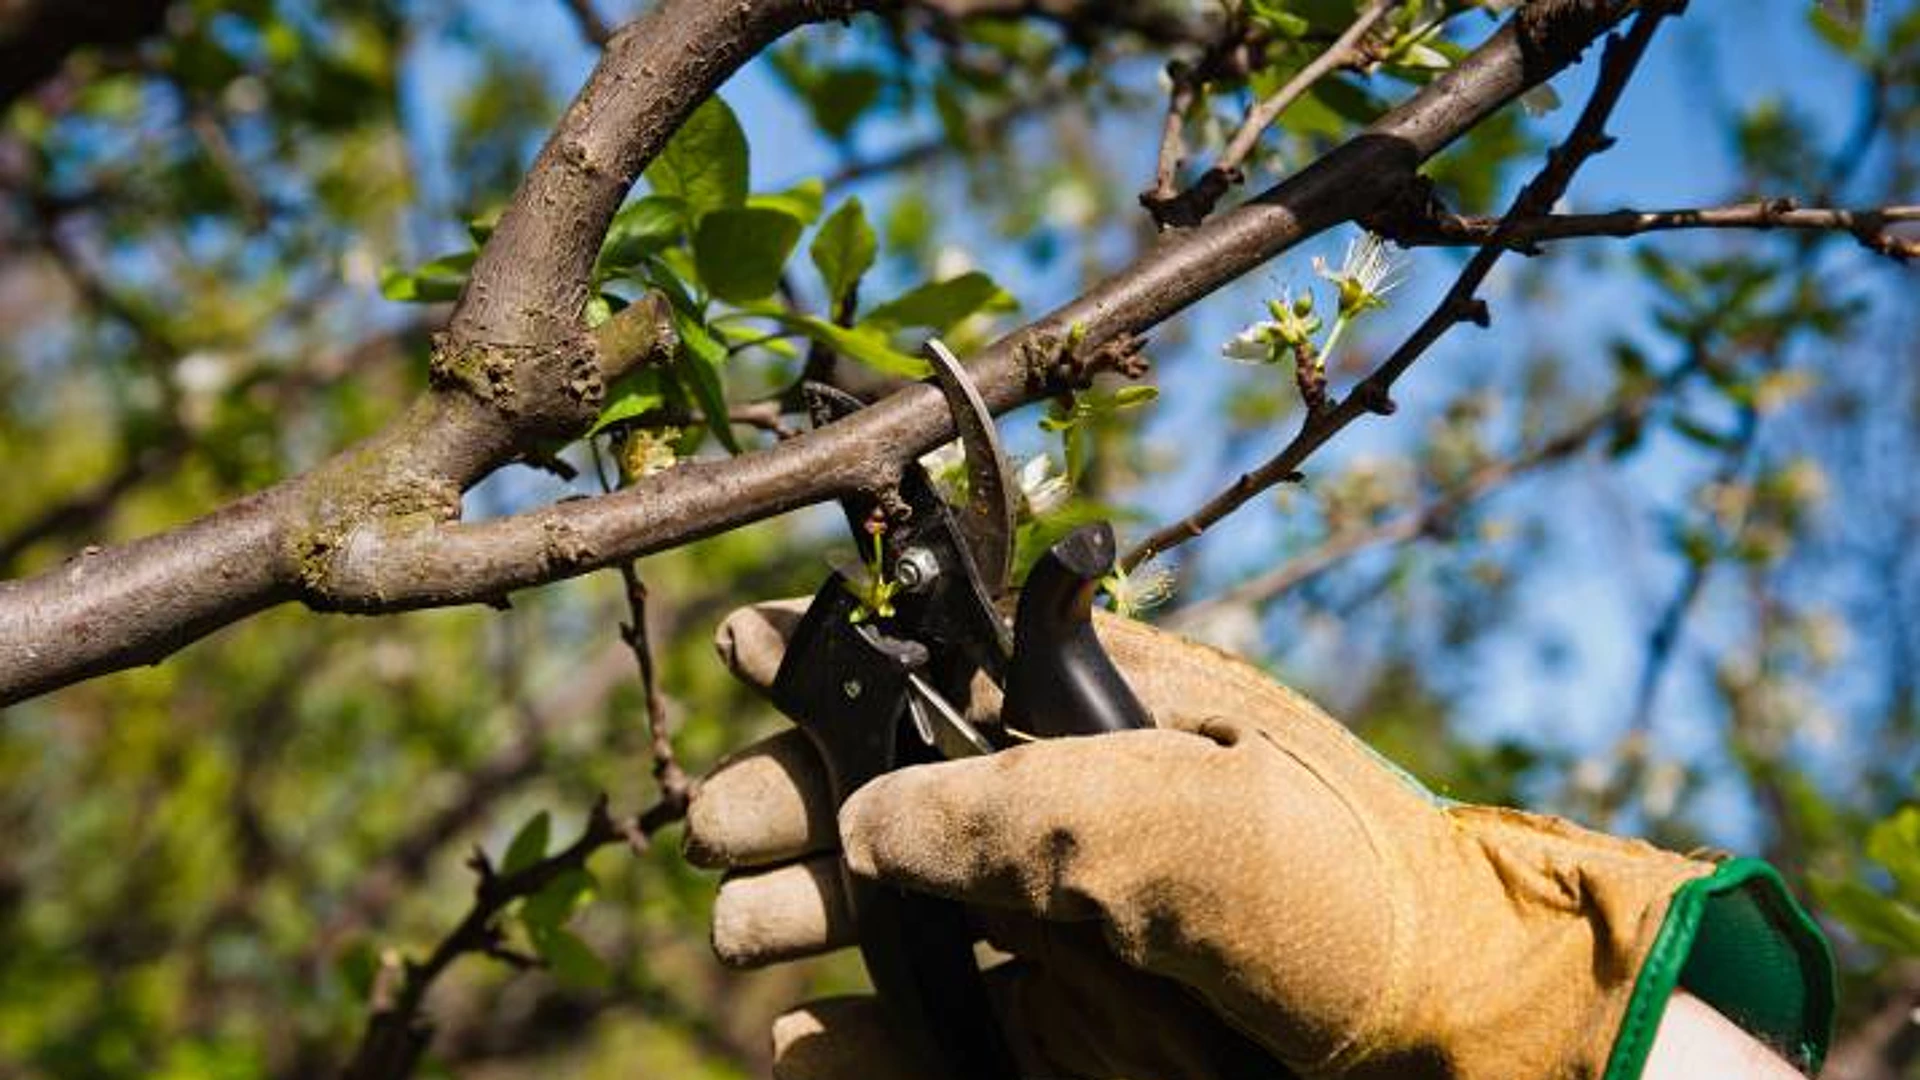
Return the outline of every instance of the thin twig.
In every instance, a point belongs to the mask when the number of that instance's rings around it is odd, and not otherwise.
[[[1463,321],[1485,326],[1491,321],[1485,303],[1475,296],[1478,289],[1507,248],[1505,230],[1509,221],[1541,216],[1561,197],[1579,166],[1613,142],[1603,129],[1661,20],[1676,10],[1670,3],[1646,4],[1625,36],[1610,36],[1602,57],[1599,78],[1585,108],[1566,139],[1551,151],[1544,166],[1519,193],[1494,236],[1475,253],[1441,302],[1400,347],[1330,409],[1308,413],[1295,437],[1270,460],[1241,476],[1189,515],[1154,532],[1125,555],[1121,564],[1125,571],[1192,539],[1275,484],[1300,480],[1299,466],[1330,438],[1363,415],[1390,415],[1396,408],[1390,393],[1395,381],[1446,332]]]
[[[1714,207],[1649,210],[1623,209],[1595,214],[1556,214],[1516,220],[1503,231],[1497,218],[1439,215],[1422,224],[1398,230],[1390,237],[1403,246],[1489,243],[1498,232],[1509,248],[1522,249],[1537,242],[1589,237],[1630,237],[1654,231],[1688,229],[1783,229],[1847,232],[1870,249],[1900,260],[1920,255],[1920,238],[1893,235],[1890,226],[1920,221],[1920,204],[1858,209],[1801,207],[1788,197]]]
[[[677,760],[672,742],[672,730],[666,702],[658,687],[657,674],[647,628],[647,588],[639,575],[636,560],[619,565],[631,619],[620,627],[621,637],[632,653],[638,667],[646,703],[652,773],[659,787],[662,805],[685,807],[691,792],[691,782]]]
[[[1196,94],[1196,78],[1191,67],[1178,60],[1168,62],[1166,72],[1171,85],[1156,164],[1155,183],[1141,198],[1150,211],[1157,205],[1171,203],[1178,195],[1177,183],[1178,171],[1185,157],[1184,127],[1186,115],[1192,107]]]
[[[962,148],[943,130],[936,135],[900,146],[879,156],[845,163],[823,180],[824,191],[833,192],[855,184],[929,163]],[[1065,84],[1052,84],[1037,93],[965,125],[964,143],[970,145],[987,139],[1004,137],[1013,126],[1046,112],[1071,99]]]
[[[1268,128],[1295,102],[1323,78],[1335,71],[1367,63],[1370,56],[1361,44],[1377,24],[1400,4],[1403,0],[1375,0],[1327,49],[1318,55],[1276,91],[1249,110],[1244,120],[1214,165],[1214,169],[1231,174],[1237,173]]]
[[[1338,38],[1270,96],[1253,105],[1217,161],[1184,191],[1177,190],[1178,172],[1185,154],[1184,121],[1207,83],[1229,74],[1244,75],[1249,65],[1250,29],[1229,21],[1227,36],[1210,47],[1200,63],[1190,65],[1177,61],[1168,64],[1167,73],[1171,85],[1153,186],[1139,197],[1159,228],[1189,227],[1203,221],[1227,191],[1244,180],[1242,166],[1268,128],[1299,98],[1332,71],[1359,66],[1370,59],[1363,42],[1380,21],[1403,0],[1376,0]]]
[[[618,565],[630,618],[620,626],[620,637],[632,654],[640,676],[648,718],[649,748],[653,775],[661,793],[660,804],[651,812],[683,816],[691,795],[691,782],[678,762],[672,742],[672,731],[666,701],[658,686],[657,673],[649,636],[647,613],[648,590],[638,571],[638,560],[627,560]],[[597,442],[589,442],[597,479],[605,491],[612,492],[616,486],[606,467]],[[634,838],[636,848],[642,846],[647,828],[643,820],[641,836]],[[675,819],[667,816],[660,823]]]
[[[1649,635],[1647,656],[1639,679],[1625,738],[1643,737],[1652,727],[1655,703],[1666,672],[1675,658],[1682,633],[1689,616],[1700,599],[1715,561],[1710,551],[1689,556],[1685,572]],[[1759,411],[1751,406],[1740,409],[1737,429],[1722,466],[1716,472],[1713,482],[1723,484],[1733,482],[1748,462],[1758,434]],[[1737,544],[1748,523],[1745,514],[1726,531],[1725,544],[1729,547]]]
[[[535,961],[507,948],[498,917],[513,902],[533,895],[567,871],[583,868],[588,858],[604,846],[650,833],[647,822],[677,820],[685,813],[661,814],[658,805],[631,822],[616,821],[608,811],[604,795],[594,805],[579,837],[565,849],[511,873],[501,874],[477,848],[469,862],[478,877],[473,903],[464,917],[423,961],[395,959],[384,967],[375,989],[375,1007],[354,1057],[343,1073],[346,1080],[399,1080],[411,1074],[432,1037],[433,1025],[421,1016],[426,995],[437,978],[459,957],[470,954],[488,955],[517,966],[527,966]]]

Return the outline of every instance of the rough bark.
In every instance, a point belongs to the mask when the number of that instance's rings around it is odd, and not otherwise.
[[[669,0],[620,33],[555,130],[476,263],[473,278],[436,350],[433,388],[395,427],[307,474],[170,533],[87,555],[67,567],[0,587],[0,702],[15,701],[103,672],[154,661],[216,628],[286,599],[369,613],[491,599],[887,481],[902,462],[951,435],[940,395],[915,386],[842,423],[733,460],[681,466],[615,494],[480,524],[457,524],[460,491],[540,438],[580,431],[595,413],[610,366],[629,363],[579,327],[588,272],[610,217],[643,167],[687,114],[753,53],[795,25],[853,13],[856,0],[769,0],[745,5]],[[1635,6],[1628,0],[1561,0],[1529,6],[1456,67],[1352,140],[1266,193],[1192,230],[1169,233],[1143,257],[1074,301],[985,349],[970,366],[990,406],[1000,411],[1039,398],[1080,376],[1101,347],[1144,331],[1315,233],[1376,210],[1402,189],[1418,164],[1530,87],[1553,75]],[[1065,356],[1070,330],[1079,347]]]

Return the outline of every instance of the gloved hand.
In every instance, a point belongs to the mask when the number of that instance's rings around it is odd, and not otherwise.
[[[992,995],[1024,1071],[1037,1076],[1211,1080],[1221,1021],[1240,1028],[1304,1078],[1636,1077],[1664,1003],[1680,980],[1733,983],[1713,1004],[1806,1061],[1817,1061],[1832,1008],[1823,943],[1760,863],[1713,864],[1585,830],[1555,818],[1437,800],[1311,704],[1236,659],[1123,619],[1099,619],[1100,637],[1162,729],[1041,742],[987,757],[905,769],[866,785],[835,816],[822,766],[801,731],[784,732],[725,761],[700,786],[689,813],[688,857],[729,871],[716,903],[712,941],[724,962],[767,964],[853,943],[838,867],[974,904],[987,939],[1018,959],[991,972]],[[843,999],[806,1006],[775,1023],[776,1075],[794,1080],[914,1075],[891,1051],[874,1001]],[[800,606],[787,603],[737,611],[719,631],[720,654],[737,675],[763,689],[771,683]],[[1743,1016],[1740,989],[1764,982],[1770,995],[1799,1003],[1778,1016]],[[1690,958],[1696,939],[1719,941],[1708,964]]]

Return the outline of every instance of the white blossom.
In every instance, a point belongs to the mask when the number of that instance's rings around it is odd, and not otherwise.
[[[1273,357],[1273,347],[1270,343],[1276,340],[1279,324],[1273,321],[1265,320],[1248,325],[1222,346],[1221,351],[1223,356],[1237,361],[1253,363],[1269,362]]]
[[[1017,471],[1016,478],[1026,515],[1037,518],[1056,510],[1070,498],[1072,491],[1068,476],[1053,472],[1053,462],[1047,454],[1039,454],[1025,461]]]
[[[1313,298],[1310,290],[1304,290],[1295,296],[1290,287],[1283,287],[1279,296],[1266,302],[1270,318],[1249,324],[1221,347],[1221,355],[1237,361],[1255,363],[1276,363],[1286,350],[1309,343],[1321,326],[1320,319],[1313,312]]]
[[[1174,589],[1174,576],[1169,570],[1157,567],[1138,567],[1131,573],[1117,566],[1101,582],[1110,599],[1115,613],[1128,618],[1139,618],[1146,612],[1162,604],[1171,597]]]
[[[1345,320],[1369,308],[1384,306],[1384,298],[1404,281],[1401,265],[1387,249],[1385,241],[1374,233],[1366,232],[1349,243],[1342,263],[1338,271],[1330,269],[1324,258],[1316,257],[1313,262],[1317,274],[1336,285],[1339,291],[1339,316]]]

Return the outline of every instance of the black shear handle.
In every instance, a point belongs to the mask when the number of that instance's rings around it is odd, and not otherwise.
[[[1151,717],[1107,655],[1091,624],[1091,606],[1101,579],[1113,570],[1117,546],[1111,527],[1103,521],[1077,528],[1037,559],[1021,591],[1016,611],[1013,658],[1009,664],[1001,722],[1013,730],[1044,737],[1093,734],[1152,727]]]
[[[892,1039],[928,1080],[1018,1080],[1019,1074],[989,1001],[973,951],[974,934],[962,904],[852,876],[843,870],[865,964],[888,1021]],[[934,758],[915,735],[908,712],[908,675],[929,661],[925,647],[851,624],[855,604],[845,583],[835,574],[816,596],[794,634],[773,687],[774,702],[811,737],[826,764],[837,806],[864,784],[887,771]]]

